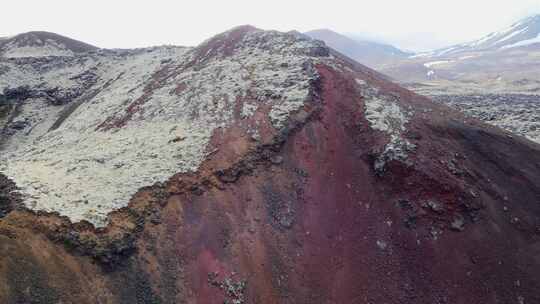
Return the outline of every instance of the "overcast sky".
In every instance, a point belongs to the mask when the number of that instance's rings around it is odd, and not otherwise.
[[[389,39],[401,47],[411,49],[437,47],[457,42],[472,40],[493,31],[504,27],[525,16],[540,13],[540,0],[336,0],[327,1],[307,0],[223,0],[219,1],[197,0],[152,0],[148,1],[100,0],[85,1],[75,0],[2,0],[2,16],[0,20],[0,37],[33,30],[44,30],[58,33],[102,47],[111,48],[127,48],[166,44],[195,45],[215,34],[240,24],[251,24],[264,29],[275,29],[285,31],[296,29],[302,31],[320,28],[327,28],[344,33],[365,33]]]

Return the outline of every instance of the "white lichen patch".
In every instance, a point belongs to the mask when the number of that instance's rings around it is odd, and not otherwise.
[[[400,136],[392,134],[390,141],[385,147],[384,151],[378,157],[375,161],[374,165],[374,169],[378,172],[382,172],[386,164],[390,161],[395,160],[407,163],[408,153],[414,150],[416,146]]]
[[[397,103],[375,97],[365,99],[365,116],[373,129],[381,131],[391,135],[397,135],[406,130],[405,125],[408,121],[408,114],[404,111],[401,108]]]
[[[131,197],[142,187],[165,181],[176,173],[196,171],[206,156],[208,144],[215,129],[234,123],[237,102],[243,102],[240,115],[242,119],[250,118],[262,104],[270,106],[269,119],[278,130],[284,127],[291,113],[300,109],[309,98],[311,81],[316,77],[309,48],[318,47],[315,43],[277,32],[252,31],[246,34],[230,55],[212,55],[192,65],[197,49],[165,47],[134,51],[86,55],[73,59],[57,57],[55,64],[22,64],[0,62],[9,67],[5,73],[0,75],[0,89],[28,86],[40,89],[56,88],[85,91],[81,96],[66,105],[54,106],[41,99],[27,99],[18,117],[30,122],[28,128],[9,137],[0,156],[0,171],[14,180],[24,196],[26,206],[32,209],[55,212],[67,216],[74,222],[86,220],[97,226],[104,226],[107,222],[107,213],[127,205]],[[56,129],[49,129],[68,108],[80,101],[80,105],[70,112]],[[89,86],[77,76],[86,71],[93,71],[95,82]],[[247,130],[256,138],[259,130]]]
[[[385,166],[389,161],[396,160],[406,162],[409,153],[415,149],[415,145],[411,143],[401,135],[406,131],[406,125],[413,113],[404,110],[404,109],[394,101],[390,100],[386,97],[378,97],[374,94],[364,95],[365,112],[365,116],[369,123],[372,129],[384,132],[390,136],[390,140],[386,145],[383,152],[379,155],[375,161],[374,167],[377,172],[382,172]]]
[[[99,226],[103,224],[107,213],[124,206],[129,198],[137,189],[165,179],[177,172],[195,171],[204,157],[206,144],[211,136],[208,128],[176,120],[174,131],[172,123],[138,123],[111,133],[77,130],[60,130],[49,133],[33,145],[8,156],[9,162],[5,172],[14,177],[18,185],[22,186],[27,197],[26,204],[33,209],[58,212],[69,217],[74,221],[88,220]],[[182,141],[172,142],[181,135]]]

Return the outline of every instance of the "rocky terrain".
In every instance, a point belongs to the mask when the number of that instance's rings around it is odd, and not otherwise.
[[[536,142],[540,143],[540,95],[514,94],[488,94],[484,95],[438,95],[432,96],[432,100],[443,103],[460,110],[469,115],[509,131],[515,134],[526,137]]]
[[[82,52],[23,52],[26,56],[0,56],[0,156],[0,303],[519,303],[540,303],[540,205],[540,146],[393,84],[382,75],[305,36],[241,26],[215,36],[195,47],[158,47],[134,50],[89,50]]]
[[[164,181],[174,173],[195,171],[207,153],[205,149],[214,130],[226,126],[236,116],[245,120],[255,114],[261,104],[251,101],[267,97],[274,102],[269,113],[273,127],[280,129],[283,125],[289,112],[298,108],[309,93],[308,86],[311,71],[295,60],[307,60],[296,53],[300,46],[294,45],[278,54],[255,52],[259,49],[248,46],[284,37],[271,37],[269,32],[268,37],[254,37],[252,41],[246,39],[246,47],[224,60],[211,62],[200,69],[197,61],[204,61],[209,54],[198,54],[204,45],[197,49],[167,47],[120,53],[92,54],[70,58],[48,60],[30,59],[25,62],[7,61],[4,66],[7,71],[3,76],[5,99],[18,101],[16,115],[11,118],[5,129],[6,140],[2,171],[17,177],[17,184],[24,188],[30,205],[40,210],[56,211],[75,220],[87,220],[98,226],[105,225],[104,219],[109,212],[126,205],[132,195],[142,186]],[[247,99],[239,107],[226,107],[237,98]],[[267,64],[255,64],[254,59],[267,61]],[[24,79],[24,83],[13,83],[16,78]],[[137,177],[132,176],[133,172],[139,172]],[[258,136],[255,128],[253,136]]]

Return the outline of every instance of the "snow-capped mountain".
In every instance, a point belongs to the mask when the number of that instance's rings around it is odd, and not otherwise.
[[[445,94],[452,92],[458,94],[469,93],[474,94],[495,93],[502,94],[513,93],[536,94],[540,93],[540,63],[537,59],[540,55],[540,14],[519,21],[501,30],[496,31],[477,40],[411,56],[393,65],[383,67],[378,70],[422,94],[432,95]]]
[[[72,56],[76,54],[96,50],[96,47],[83,42],[79,41],[53,33],[40,31],[34,31],[20,34],[12,37],[6,37],[0,38],[0,56],[8,58],[35,57],[60,56]]]
[[[324,41],[327,45],[357,61],[372,68],[376,68],[380,66],[398,61],[408,57],[413,54],[403,51],[391,45],[365,40],[357,40],[327,29],[320,29],[307,32],[305,34],[312,38]]]
[[[414,57],[448,57],[458,55],[469,52],[475,52],[498,51],[517,47],[528,46],[534,44],[540,44],[540,15],[535,15],[519,21],[501,30],[489,34],[479,39],[469,42],[415,55]]]

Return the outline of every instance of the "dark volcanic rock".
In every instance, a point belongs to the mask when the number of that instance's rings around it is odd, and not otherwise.
[[[15,191],[17,190],[15,184],[4,175],[0,174],[0,218],[4,217],[16,208],[21,205],[21,196]]]

